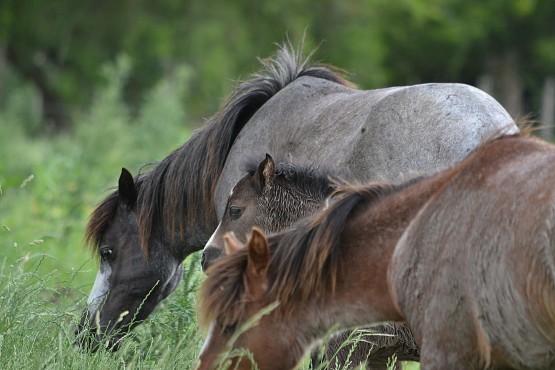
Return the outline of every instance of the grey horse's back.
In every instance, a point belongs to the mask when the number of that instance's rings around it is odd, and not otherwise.
[[[297,79],[280,91],[258,110],[239,134],[230,152],[216,191],[217,214],[220,219],[230,190],[243,175],[242,164],[246,158],[263,158],[266,152],[278,157],[291,154],[295,161],[325,166],[333,171],[349,171],[359,181],[383,180],[397,182],[413,175],[435,172],[459,161],[480,144],[502,135],[516,133],[518,129],[505,109],[494,99],[480,90],[464,84],[428,84],[373,90],[356,90],[322,79],[306,76]]]
[[[460,84],[427,84],[407,87],[393,92],[374,106],[365,123],[366,133],[370,138],[359,140],[353,150],[353,157],[360,153],[366,153],[365,157],[355,163],[352,169],[355,173],[367,171],[388,181],[398,182],[404,175],[412,173],[430,173],[450,166],[466,157],[469,153],[481,144],[504,134],[511,134],[519,132],[509,114],[493,98],[472,86]]]

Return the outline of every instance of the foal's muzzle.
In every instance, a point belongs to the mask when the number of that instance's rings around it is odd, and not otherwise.
[[[207,270],[216,260],[224,255],[223,251],[217,248],[212,246],[207,246],[203,251],[201,258],[201,263],[202,269],[205,274]]]

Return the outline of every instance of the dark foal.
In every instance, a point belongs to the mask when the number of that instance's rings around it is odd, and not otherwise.
[[[264,370],[294,368],[314,341],[335,325],[349,327],[383,321],[406,321],[421,345],[421,369],[555,369],[555,186],[555,146],[529,137],[507,136],[483,145],[458,165],[430,177],[417,179],[398,186],[374,185],[348,187],[329,207],[286,232],[266,238],[262,231],[255,229],[244,249],[238,241],[228,238],[228,249],[235,251],[217,262],[202,287],[199,302],[202,323],[210,324],[209,334],[200,356],[200,369],[211,369],[224,359],[229,348],[247,348],[251,355],[228,358],[235,369],[251,369],[253,360]]]

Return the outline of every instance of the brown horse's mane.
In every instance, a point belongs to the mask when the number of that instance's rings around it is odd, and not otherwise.
[[[400,185],[378,184],[361,185],[357,184],[343,184],[334,195],[339,199],[321,212],[303,221],[287,231],[269,237],[270,263],[268,270],[268,284],[267,299],[280,302],[280,311],[286,316],[290,314],[295,304],[301,304],[311,297],[324,295],[328,292],[333,292],[335,288],[341,253],[340,238],[347,220],[362,206],[366,207],[422,179],[418,177]],[[247,266],[248,250],[244,248],[216,262],[201,289],[199,303],[200,321],[203,326],[207,324],[216,317],[221,325],[230,325],[242,319],[248,301],[244,296],[243,274]]]
[[[205,241],[197,239],[194,233],[198,231],[196,226],[186,230],[184,225],[200,225],[215,226],[214,194],[216,185],[231,147],[239,132],[257,110],[279,91],[299,77],[308,76],[324,79],[346,86],[355,88],[353,84],[346,80],[339,69],[321,64],[307,64],[312,52],[304,59],[301,52],[302,46],[297,51],[287,42],[279,47],[275,56],[261,61],[264,69],[238,85],[228,98],[218,113],[209,119],[206,125],[195,132],[189,140],[156,165],[152,170],[136,177],[136,186],[138,190],[137,210],[139,222],[139,229],[143,252],[147,255],[149,242],[153,232],[160,225],[165,225],[163,231],[169,236],[168,241],[184,240],[185,232],[190,233],[194,243],[203,243],[195,247],[199,249]],[[105,198],[92,213],[85,232],[86,243],[94,247],[98,247],[118,208],[119,197],[117,189]]]

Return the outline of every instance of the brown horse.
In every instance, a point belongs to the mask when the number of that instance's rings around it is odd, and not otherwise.
[[[345,189],[337,202],[295,228],[267,239],[261,231],[254,230],[246,248],[240,248],[240,243],[228,237],[228,249],[237,250],[216,263],[201,289],[200,300],[201,322],[210,324],[209,334],[200,356],[200,369],[214,368],[229,347],[246,347],[250,356],[234,357],[229,360],[240,369],[251,368],[253,360],[262,369],[286,369],[295,367],[311,344],[333,326],[348,327],[377,322],[406,320],[421,346],[421,369],[555,369],[555,186],[555,146],[530,137],[506,136],[480,147],[461,163],[436,175],[393,186],[382,185],[354,186]]]
[[[321,168],[293,163],[291,159],[276,162],[268,153],[266,158],[258,164],[249,162],[245,165],[247,174],[239,181],[232,191],[222,220],[205,248],[205,253],[210,251],[223,254],[224,246],[224,236],[229,232],[234,232],[240,242],[246,242],[247,235],[255,225],[266,233],[275,233],[287,229],[299,220],[315,213],[325,207],[338,182],[343,181],[350,177],[347,173],[337,175]],[[419,349],[409,329],[404,325],[383,324],[353,334],[351,331],[335,332],[326,345],[325,363],[349,364],[353,367],[364,363],[367,369],[385,369],[389,358],[395,354],[398,361],[419,361]],[[361,339],[351,345],[344,344],[356,334]],[[316,350],[313,355],[313,364],[320,363]]]

